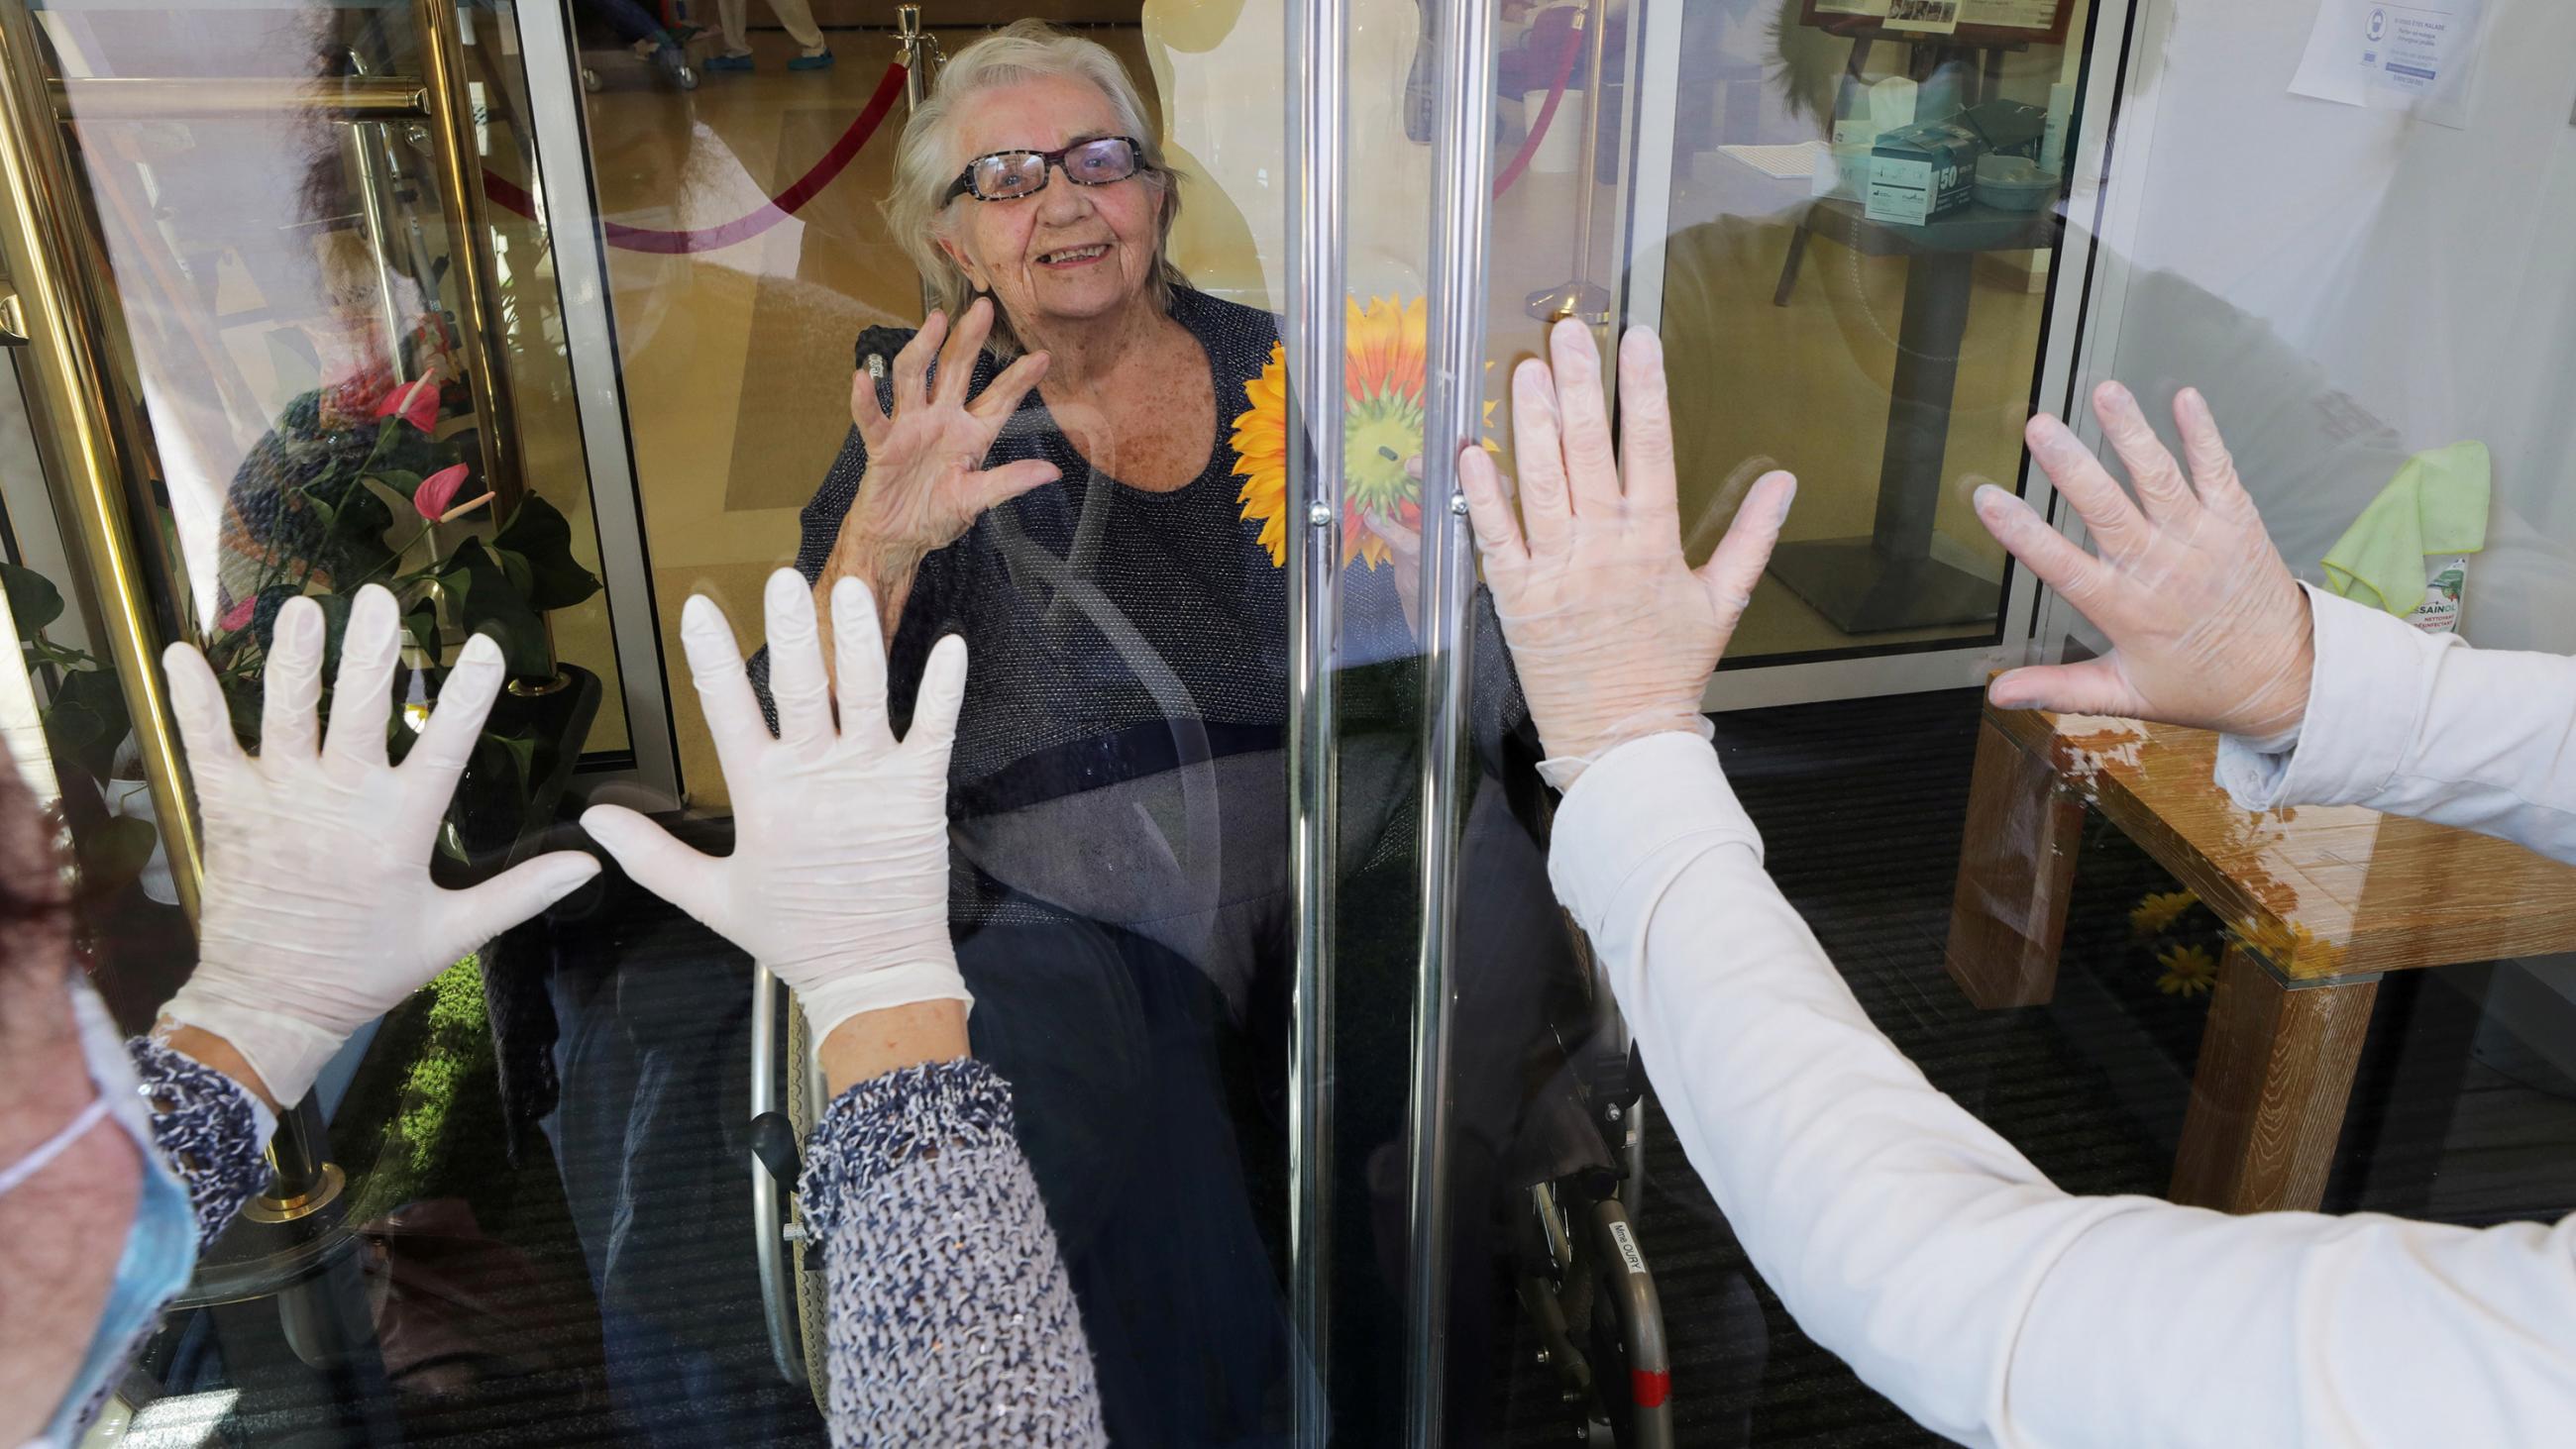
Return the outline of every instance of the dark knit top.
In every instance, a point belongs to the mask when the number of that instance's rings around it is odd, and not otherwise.
[[[1285,572],[1259,543],[1260,521],[1244,519],[1231,435],[1279,334],[1270,315],[1182,288],[1171,314],[1206,350],[1217,405],[1207,467],[1183,488],[1159,493],[1130,488],[1091,467],[1049,412],[1042,387],[1031,392],[986,458],[986,467],[1035,457],[1056,464],[1062,479],[996,507],[920,566],[889,650],[890,712],[906,721],[930,647],[949,632],[965,637],[971,665],[951,769],[951,814],[962,819],[997,816],[1179,771],[1227,781],[1221,824],[1237,855],[1270,836],[1274,801],[1247,808],[1237,793],[1246,780],[1274,774],[1284,794],[1284,763],[1213,771],[1208,763],[1281,750],[1285,739],[1288,609]],[[1379,692],[1392,716],[1409,712],[1418,674],[1405,660],[1415,652],[1389,567],[1352,566],[1344,578],[1342,649],[1346,667],[1391,663]],[[855,427],[802,518],[797,568],[817,581],[867,471],[867,447]],[[1486,598],[1477,600],[1476,739],[1486,757],[1527,718]],[[960,925],[996,918],[1002,893],[961,864],[954,902]],[[892,359],[913,333],[872,327],[858,338],[855,360]],[[971,393],[988,386],[999,366],[989,353],[979,357]],[[766,701],[766,654],[752,660],[753,677]],[[1350,803],[1400,813],[1401,801]],[[1056,903],[1089,915],[1081,901]]]

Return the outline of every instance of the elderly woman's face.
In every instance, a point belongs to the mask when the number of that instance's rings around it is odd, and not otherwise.
[[[989,291],[1016,325],[1093,319],[1114,313],[1142,296],[1159,252],[1160,194],[1145,175],[1094,187],[1071,184],[1060,170],[1051,170],[1045,188],[1029,197],[987,202],[963,195],[949,202],[950,236],[941,243],[978,289]],[[973,158],[1004,150],[1053,151],[1078,141],[1127,133],[1109,99],[1088,82],[1066,77],[1045,77],[977,94],[960,111],[958,168]]]

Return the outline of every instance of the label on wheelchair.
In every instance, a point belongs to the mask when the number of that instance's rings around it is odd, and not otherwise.
[[[1634,1241],[1629,1225],[1625,1222],[1615,1221],[1609,1224],[1609,1230],[1627,1270],[1631,1275],[1646,1276],[1648,1272],[1641,1253]]]

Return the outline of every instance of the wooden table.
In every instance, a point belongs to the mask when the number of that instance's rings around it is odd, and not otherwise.
[[[2091,805],[2197,895],[2229,927],[2170,1189],[2172,1200],[2237,1212],[2315,1208],[2320,1202],[2381,974],[2576,948],[2576,870],[2495,838],[2355,807],[2307,807],[2247,813],[2212,780],[2218,737],[2200,730],[1988,707],[1982,720],[1945,965],[1974,1004],[1990,1008],[2042,1004],[2052,997],[2085,806]]]

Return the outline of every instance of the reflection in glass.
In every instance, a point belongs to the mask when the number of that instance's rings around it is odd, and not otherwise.
[[[1681,11],[1669,175],[1649,178],[1667,208],[1657,306],[1676,394],[1726,403],[1680,412],[1686,534],[1696,558],[1715,545],[1744,487],[1773,466],[1802,476],[1801,504],[1730,657],[1741,662],[1978,639],[1998,626],[2006,561],[1966,506],[1978,482],[2017,480],[2049,296],[2057,205],[2091,4],[1994,6],[1996,24],[1967,24],[1955,37],[1897,33],[1847,7],[1699,0]],[[1906,210],[1904,185],[1918,163],[1954,177],[1934,210]]]

